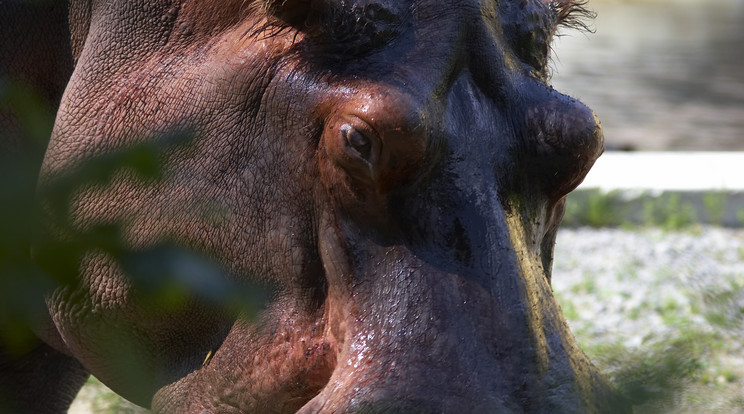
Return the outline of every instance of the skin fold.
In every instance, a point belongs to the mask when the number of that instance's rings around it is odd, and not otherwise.
[[[62,99],[41,172],[41,186],[100,155],[161,139],[174,131],[190,131],[191,145],[162,153],[163,180],[147,186],[130,174],[119,174],[106,184],[81,190],[70,207],[69,218],[78,230],[119,222],[128,248],[144,251],[165,240],[206,255],[238,286],[259,282],[273,287],[272,297],[255,319],[241,316],[194,297],[174,305],[144,300],[143,290],[108,252],[92,249],[80,259],[78,279],[48,294],[49,321],[36,332],[59,359],[80,364],[75,378],[93,374],[120,395],[157,413],[600,413],[632,411],[580,350],[549,287],[552,252],[566,194],[579,184],[604,147],[598,118],[585,105],[552,89],[548,81],[550,41],[560,24],[576,24],[583,5],[564,0],[288,0],[266,1],[224,0],[72,0],[69,5],[71,45],[75,66]],[[213,206],[217,218],[194,206]],[[28,393],[47,394],[43,387]]]

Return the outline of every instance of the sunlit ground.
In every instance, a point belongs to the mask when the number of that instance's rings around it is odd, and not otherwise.
[[[583,349],[601,370],[613,380],[620,391],[642,404],[636,408],[636,413],[744,413],[744,324],[744,229],[727,229],[694,225],[681,230],[664,230],[660,228],[616,229],[562,229],[556,245],[553,279],[554,290],[572,329]]]

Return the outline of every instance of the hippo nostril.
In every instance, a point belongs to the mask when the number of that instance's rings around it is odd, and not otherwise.
[[[538,152],[551,153],[577,153],[588,158],[598,156],[601,151],[603,138],[599,121],[593,112],[580,102],[562,96],[555,99],[529,109],[527,116],[527,126],[531,135],[538,140],[534,143],[537,147]]]
[[[530,175],[538,178],[549,195],[557,199],[574,189],[582,180],[595,161],[603,151],[604,140],[600,123],[594,113],[582,103],[569,97],[555,93],[551,98],[530,108],[526,115],[526,128],[531,165]]]

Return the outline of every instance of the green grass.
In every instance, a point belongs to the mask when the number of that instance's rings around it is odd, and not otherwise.
[[[612,227],[634,228],[643,227],[658,227],[670,231],[694,229],[698,224],[705,223],[718,226],[723,224],[728,205],[728,194],[722,191],[712,191],[703,195],[696,203],[691,202],[690,195],[682,196],[680,192],[664,192],[660,194],[653,194],[649,192],[634,194],[616,190],[605,192],[598,189],[575,191],[567,197],[565,214],[562,222],[564,227],[591,227],[595,228]],[[744,209],[739,209],[729,221],[736,221],[726,225],[744,226]]]
[[[714,225],[721,225],[723,220],[724,212],[725,214],[727,200],[725,194],[721,192],[712,192],[705,195],[703,200],[706,211],[710,214],[710,222]]]
[[[598,190],[581,193],[575,193],[568,197],[566,205],[566,209],[563,221],[563,225],[574,227],[582,226],[597,227],[616,227],[625,224],[626,213],[621,206],[620,193],[616,191],[607,192],[607,193]]]
[[[119,396],[109,389],[99,381],[95,377],[91,376],[79,394],[70,410],[70,414],[106,413],[129,414],[140,414],[149,413],[149,410],[142,408],[131,403]]]

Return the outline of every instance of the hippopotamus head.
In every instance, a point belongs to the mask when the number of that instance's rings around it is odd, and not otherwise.
[[[583,8],[573,0],[129,0],[71,1],[70,10],[75,70],[64,95],[42,173],[48,178],[91,157],[180,130],[193,132],[192,147],[164,154],[165,180],[153,186],[139,186],[124,173],[107,186],[81,192],[71,212],[78,226],[125,220],[124,234],[133,248],[147,248],[166,238],[210,255],[237,281],[263,281],[276,285],[276,294],[257,320],[242,319],[191,300],[174,307],[145,306],[137,297],[138,288],[106,253],[92,252],[81,263],[80,287],[53,294],[48,303],[59,338],[49,339],[119,393],[158,412],[365,413],[597,412],[626,411],[622,401],[579,349],[551,292],[550,273],[553,246],[566,194],[576,187],[604,148],[598,118],[581,103],[552,89],[548,82],[550,41],[560,24],[574,21]],[[109,357],[115,351],[146,368],[147,376],[123,376]],[[219,218],[197,212],[194,206],[217,206]]]

